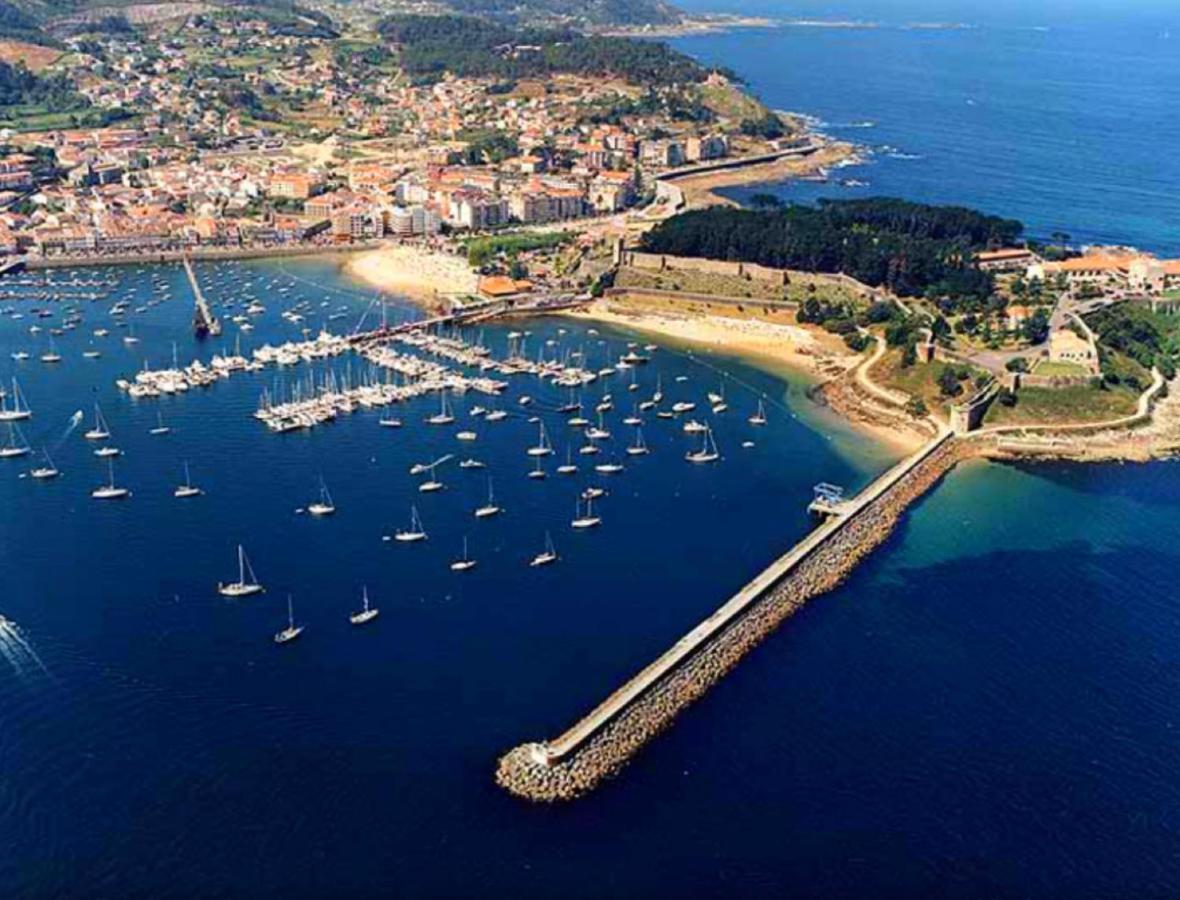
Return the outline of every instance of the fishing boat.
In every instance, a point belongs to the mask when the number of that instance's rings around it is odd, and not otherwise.
[[[322,477],[320,478],[320,495],[318,500],[308,505],[307,510],[310,515],[318,517],[324,517],[332,515],[336,512],[336,508],[330,494]]]
[[[349,620],[352,625],[362,625],[368,623],[378,616],[379,609],[371,607],[366,587],[364,587],[362,596],[363,604],[362,610],[350,614]]]
[[[475,567],[476,561],[469,558],[468,551],[468,544],[466,536],[463,539],[463,557],[450,563],[450,570],[460,572],[469,570]]]
[[[695,463],[711,463],[719,460],[719,453],[711,428],[706,427],[704,434],[701,448],[695,451],[690,451],[685,455],[686,460]]]
[[[93,441],[97,441],[109,439],[111,435],[105,418],[97,401],[94,406],[95,416],[95,422],[94,427],[84,433],[84,438]]]
[[[32,469],[29,474],[31,478],[38,480],[49,480],[58,477],[60,473],[49,455],[46,449],[41,450],[45,460],[45,465]]]
[[[174,497],[183,499],[202,495],[202,491],[198,488],[192,485],[190,472],[187,460],[184,464],[185,479],[183,484],[177,487],[174,491]]]
[[[0,398],[0,422],[15,422],[30,419],[32,414],[25,400],[15,376],[12,380],[12,390],[10,394]]]
[[[8,440],[0,449],[0,459],[7,459],[23,457],[30,452],[30,448],[21,431],[18,424],[14,422],[8,422]]]
[[[581,499],[576,500],[576,512],[575,517],[571,522],[571,527],[575,529],[587,529],[601,525],[601,518],[594,515],[592,505],[592,499],[586,499],[585,513],[582,509]]]
[[[567,446],[567,460],[563,465],[559,465],[556,470],[558,474],[566,475],[575,474],[578,470],[578,466],[572,462],[572,447]]]
[[[647,455],[649,451],[643,436],[642,430],[637,427],[634,442],[626,448],[627,455],[636,456]]]
[[[440,392],[440,412],[427,418],[427,423],[434,425],[448,425],[455,421],[453,413],[448,402],[448,396],[446,390]]]
[[[157,415],[157,425],[153,427],[149,430],[149,435],[156,436],[161,436],[169,434],[171,432],[171,428],[163,423],[162,417],[162,413],[158,412]]]
[[[258,582],[242,546],[238,544],[239,577],[236,582],[228,583],[218,583],[218,593],[227,597],[235,598],[248,596],[263,592],[264,588]]]
[[[400,542],[417,542],[427,539],[427,534],[425,532],[416,507],[411,506],[411,520],[409,528],[404,530],[398,530],[394,536],[394,540]]]
[[[759,399],[757,412],[749,417],[748,418],[748,422],[752,425],[759,426],[763,426],[767,424],[767,417],[762,399]]]
[[[488,498],[486,504],[476,509],[474,513],[476,518],[487,518],[499,514],[503,509],[495,503],[493,491],[492,481],[489,477],[488,484]]]
[[[546,530],[545,539],[545,549],[541,552],[534,556],[530,563],[530,567],[538,567],[550,564],[557,561],[559,557],[556,552],[550,533]]]
[[[294,640],[300,636],[305,628],[302,625],[296,627],[293,616],[293,608],[292,597],[288,593],[288,614],[287,627],[278,632],[274,635],[273,639],[276,644],[283,644]]]
[[[553,452],[545,427],[544,422],[539,422],[539,436],[538,445],[528,448],[527,452],[528,456],[539,457],[551,455]]]

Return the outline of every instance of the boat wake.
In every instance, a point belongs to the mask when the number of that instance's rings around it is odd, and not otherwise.
[[[9,664],[18,678],[27,681],[31,675],[41,674],[48,678],[52,678],[51,674],[35,650],[12,621],[0,616],[0,654]]]

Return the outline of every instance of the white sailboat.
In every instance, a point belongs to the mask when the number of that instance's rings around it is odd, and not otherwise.
[[[585,511],[583,514],[580,497],[576,502],[576,512],[575,517],[571,522],[571,527],[575,529],[586,529],[595,527],[601,524],[601,518],[594,515],[592,507],[592,499],[587,498]]]
[[[33,479],[42,480],[49,480],[57,477],[60,473],[48,453],[47,449],[41,450],[45,460],[45,465],[31,469],[29,474]]]
[[[450,563],[450,570],[460,572],[467,571],[475,567],[476,561],[470,558],[468,554],[468,544],[466,536],[463,537],[463,557]]]
[[[656,389],[651,398],[652,404],[658,404],[663,401],[662,380],[661,376],[657,375],[657,384]]]
[[[541,465],[541,457],[535,457],[535,467],[528,473],[528,477],[532,479],[543,479],[547,476]]]
[[[12,382],[12,391],[10,396],[0,397],[0,422],[14,422],[30,419],[32,414],[23,396],[18,381],[13,377]]]
[[[436,479],[435,474],[435,469],[438,463],[436,462],[426,467],[429,474],[428,479],[419,484],[418,490],[421,492],[434,492],[442,489],[445,485]]]
[[[472,458],[468,458],[460,461],[459,466],[462,469],[479,469],[486,468],[486,464],[479,460]]]
[[[550,564],[557,561],[559,557],[556,552],[550,533],[546,530],[545,537],[545,549],[534,557],[530,563],[530,567],[538,567]]]
[[[486,518],[494,516],[502,512],[502,508],[495,503],[493,492],[492,480],[489,477],[488,484],[488,499],[486,504],[476,509],[474,513],[476,518]]]
[[[57,351],[51,335],[49,341],[50,346],[49,350],[40,356],[40,360],[44,363],[48,363],[53,364],[60,363],[62,359],[61,355]]]
[[[183,484],[177,487],[174,491],[174,497],[184,499],[200,496],[203,492],[191,483],[191,476],[187,460],[184,464],[185,479]]]
[[[688,434],[701,433],[705,432],[708,429],[706,425],[694,419],[692,419],[684,423],[682,427],[683,431]]]
[[[371,607],[366,585],[363,589],[363,605],[362,610],[350,614],[349,619],[350,623],[354,625],[362,625],[373,620],[379,613],[379,609]]]
[[[538,445],[528,448],[527,455],[537,457],[552,455],[553,451],[545,427],[543,420],[539,425],[539,434]]]
[[[228,583],[218,583],[217,592],[223,596],[235,598],[248,596],[263,592],[264,588],[258,582],[242,546],[238,544],[239,578],[236,582]]]
[[[387,428],[398,428],[402,427],[402,423],[400,419],[394,418],[384,417],[379,419],[379,426]]]
[[[427,535],[425,532],[416,507],[411,506],[411,522],[409,528],[395,532],[394,539],[399,542],[418,542],[426,539]]]
[[[330,494],[322,477],[320,478],[320,495],[318,500],[308,505],[307,510],[310,515],[320,517],[328,516],[332,515],[336,512],[336,508]]]
[[[107,484],[95,488],[91,493],[92,498],[102,500],[124,499],[130,496],[130,491],[125,488],[116,486],[114,481],[113,470],[113,460],[108,460],[109,478]]]
[[[588,429],[585,433],[586,438],[592,441],[605,440],[610,439],[611,435],[610,431],[605,428],[603,418],[603,413],[599,411],[598,420],[598,424],[594,427]]]
[[[556,471],[560,474],[565,475],[576,474],[578,470],[578,466],[572,462],[572,446],[567,446],[567,459],[565,463],[557,467]]]
[[[649,451],[643,436],[642,429],[636,426],[635,438],[634,442],[626,448],[627,454],[633,456],[647,455]]]
[[[153,436],[160,436],[169,434],[171,432],[171,428],[163,423],[162,417],[162,413],[158,411],[157,416],[157,425],[153,427],[149,430],[149,434]]]
[[[448,398],[447,391],[444,390],[440,392],[440,412],[427,418],[427,423],[434,425],[448,425],[455,421],[453,413],[448,402]]]
[[[288,618],[287,627],[276,633],[273,639],[276,644],[283,644],[294,640],[300,636],[304,630],[303,626],[296,626],[294,622],[293,613],[293,603],[291,595],[288,593]]]
[[[6,443],[0,447],[0,459],[7,459],[23,457],[30,452],[30,448],[24,436],[16,422],[8,422],[8,438]]]
[[[94,403],[95,421],[94,427],[85,432],[83,436],[85,439],[94,441],[107,440],[111,435],[108,426],[98,403]]]
[[[757,412],[749,417],[748,421],[751,425],[762,426],[767,424],[767,417],[762,399],[759,399]]]
[[[711,428],[706,427],[704,434],[701,449],[694,451],[690,451],[686,454],[685,459],[693,463],[711,463],[716,461],[720,458],[718,450]]]

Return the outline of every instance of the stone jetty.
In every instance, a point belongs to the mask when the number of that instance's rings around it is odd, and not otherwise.
[[[617,773],[636,752],[670,725],[678,713],[703,694],[809,599],[837,587],[866,555],[886,540],[908,506],[932,487],[970,451],[963,442],[945,436],[935,442],[933,451],[919,455],[898,474],[883,476],[860,495],[867,500],[852,513],[823,527],[829,530],[735,618],[681,662],[592,730],[584,725],[642,677],[642,672],[559,740],[558,745],[580,729],[587,735],[569,752],[555,754],[554,744],[528,743],[515,747],[500,758],[495,780],[518,797],[540,802],[567,801],[583,795]]]

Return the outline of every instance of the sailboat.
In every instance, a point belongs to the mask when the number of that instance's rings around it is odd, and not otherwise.
[[[690,451],[685,455],[686,460],[695,463],[711,463],[719,460],[719,453],[711,428],[706,427],[701,448],[695,451]]]
[[[547,476],[541,465],[541,457],[535,457],[535,467],[528,473],[528,477],[532,479],[543,479]]]
[[[623,419],[623,424],[629,426],[638,426],[643,424],[643,420],[639,413],[638,405],[634,405],[631,414]]]
[[[379,426],[387,428],[398,428],[402,427],[401,419],[384,417],[379,419]]]
[[[149,430],[149,434],[153,436],[160,436],[169,434],[171,432],[171,428],[163,423],[162,417],[162,413],[158,411],[157,416],[157,425]]]
[[[354,625],[362,625],[373,620],[379,613],[379,609],[370,607],[367,586],[363,588],[363,606],[362,610],[350,614],[349,619],[350,623]]]
[[[0,459],[18,458],[28,454],[30,449],[18,425],[14,422],[8,422],[8,441],[0,449]]]
[[[657,383],[656,390],[651,397],[651,401],[655,404],[659,404],[663,399],[662,384],[662,380],[661,376],[657,375]]]
[[[424,540],[427,536],[420,519],[416,507],[411,506],[411,522],[409,528],[405,530],[399,530],[394,534],[394,539],[399,542],[415,542]]]
[[[44,465],[31,470],[29,474],[33,479],[42,480],[49,480],[57,477],[60,473],[53,462],[48,453],[47,449],[41,450],[45,460]]]
[[[476,509],[474,513],[476,518],[487,518],[498,514],[502,512],[502,508],[495,504],[491,479],[489,477],[488,484],[488,499],[486,504]]]
[[[487,412],[484,417],[485,421],[490,422],[501,421],[507,417],[507,412],[501,409],[496,408],[493,400],[493,406],[491,410]]]
[[[434,425],[448,425],[455,421],[453,413],[450,408],[447,397],[447,392],[444,390],[440,392],[440,412],[427,418],[427,423]]]
[[[62,359],[61,355],[57,351],[52,336],[50,336],[49,341],[50,346],[49,350],[40,356],[40,360],[44,363],[49,363],[51,364],[60,363]]]
[[[634,443],[626,448],[627,454],[633,456],[647,455],[649,450],[645,442],[641,428],[636,427],[636,430]]]
[[[694,419],[691,419],[684,423],[682,430],[686,433],[690,434],[697,433],[703,433],[707,427],[706,425]]]
[[[104,416],[97,401],[94,406],[95,416],[95,426],[83,434],[85,439],[94,441],[105,440],[111,437],[110,432]]]
[[[576,512],[575,517],[571,522],[571,526],[575,529],[586,529],[595,527],[601,524],[601,519],[593,514],[592,503],[592,499],[587,499],[585,511],[583,514],[580,498],[576,500]]]
[[[26,420],[31,418],[32,413],[24,399],[15,376],[12,380],[12,390],[11,395],[12,405],[10,406],[8,396],[0,397],[0,422],[13,422]]]
[[[460,572],[469,570],[475,567],[476,561],[469,558],[468,551],[468,544],[466,535],[463,540],[463,555],[461,559],[453,561],[450,565],[450,570]]]
[[[757,413],[748,418],[748,421],[751,425],[762,426],[767,424],[767,418],[763,402],[760,398],[759,400]]]
[[[227,597],[244,597],[263,592],[264,588],[258,583],[242,545],[238,545],[239,575],[238,581],[231,583],[218,583],[218,593]]]
[[[534,557],[530,563],[530,567],[538,567],[550,564],[558,560],[558,556],[555,550],[550,533],[546,530],[545,537],[545,549]]]
[[[599,412],[597,426],[588,429],[585,433],[586,437],[591,441],[604,440],[610,439],[611,435],[609,431],[604,427],[603,416],[602,412]]]
[[[202,495],[202,491],[198,488],[192,485],[188,462],[184,462],[185,480],[183,484],[177,487],[174,491],[174,497],[183,499]]]
[[[434,492],[440,490],[444,487],[443,483],[437,480],[434,473],[437,462],[429,465],[426,470],[430,473],[426,481],[419,484],[418,490],[421,492]]]
[[[565,464],[558,466],[556,470],[559,474],[566,475],[577,473],[578,469],[577,465],[572,462],[572,446],[567,446],[567,459]]]
[[[307,510],[310,515],[319,517],[328,516],[335,513],[336,509],[330,494],[322,477],[320,478],[320,496],[318,500],[308,505]]]
[[[472,458],[468,458],[460,461],[459,466],[462,469],[479,469],[486,468],[486,464],[479,460]]]
[[[102,500],[124,499],[130,496],[130,492],[128,489],[116,486],[114,482],[113,469],[113,460],[108,460],[109,476],[108,483],[95,488],[91,493],[92,498]]]
[[[528,448],[527,455],[537,457],[552,455],[553,451],[545,427],[543,420],[539,425],[539,436],[538,445]]]
[[[283,644],[294,640],[300,636],[304,629],[303,626],[296,626],[294,622],[292,597],[288,593],[288,622],[287,627],[275,634],[273,639],[276,644]]]

